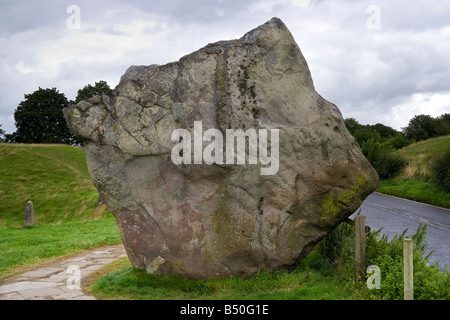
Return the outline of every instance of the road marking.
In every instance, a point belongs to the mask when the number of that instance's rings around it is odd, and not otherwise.
[[[450,226],[435,222],[431,222],[426,219],[422,217],[416,216],[408,212],[396,209],[391,208],[378,204],[369,201],[365,204],[375,207],[382,209],[382,210],[390,212],[395,214],[401,216],[433,226],[442,230],[444,230],[450,232]]]
[[[384,196],[389,197],[390,197],[401,200],[405,201],[412,202],[415,204],[432,207],[435,208],[443,210],[449,211],[450,214],[450,209],[443,207],[441,207],[425,203],[412,200],[398,197],[382,193],[374,191],[373,193]]]

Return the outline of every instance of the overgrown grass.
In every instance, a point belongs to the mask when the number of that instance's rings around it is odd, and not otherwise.
[[[19,269],[25,265],[39,263],[49,259],[54,258],[76,252],[85,249],[91,249],[103,245],[111,244],[116,244],[120,242],[120,237],[115,219],[111,216],[106,218],[91,221],[75,222],[53,225],[35,225],[31,227],[0,227],[0,278],[14,274]]]
[[[394,153],[401,155],[408,163],[408,164],[402,175],[399,176],[400,179],[407,178],[414,178],[426,176],[430,174],[430,166],[432,161],[436,156],[445,152],[450,144],[450,136],[443,136],[418,142],[398,150]]]

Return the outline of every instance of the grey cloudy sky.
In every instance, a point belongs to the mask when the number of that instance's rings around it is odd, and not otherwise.
[[[450,112],[450,0],[379,1],[275,0],[252,1],[236,0],[205,0],[183,1],[179,0],[147,1],[142,0],[112,1],[43,0],[39,1],[0,0],[0,123],[7,133],[15,131],[13,112],[24,96],[38,89],[55,87],[69,99],[74,99],[78,89],[104,79],[113,89],[118,83],[121,76],[130,65],[164,64],[173,61],[212,42],[239,38],[248,31],[275,17],[280,18],[290,30],[300,47],[310,67],[316,90],[326,99],[338,105],[345,118],[353,117],[363,124],[373,124],[380,122],[398,129],[407,125],[410,119],[417,114],[439,115]],[[79,10],[79,21],[72,8],[75,4]]]

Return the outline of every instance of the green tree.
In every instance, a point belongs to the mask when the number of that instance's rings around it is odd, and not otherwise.
[[[374,168],[378,174],[380,179],[391,179],[397,175],[407,166],[408,162],[401,156],[392,152],[383,152],[374,164]]]
[[[370,138],[365,141],[361,144],[361,149],[364,155],[370,163],[374,166],[375,163],[379,160],[382,155],[391,151],[389,147],[385,144],[380,141],[382,139],[374,137],[376,138]]]
[[[395,137],[397,131],[391,127],[384,125],[380,123],[376,123],[378,124],[372,125],[370,127],[371,129],[379,133],[382,138],[388,138]]]
[[[393,150],[399,149],[411,143],[402,133],[388,126],[378,123],[374,125],[361,125],[353,118],[348,118],[344,120],[344,122],[347,128],[359,144],[364,155],[375,169],[381,179],[388,179],[393,177],[400,173],[408,163],[401,156],[393,153]]]
[[[83,87],[82,89],[78,90],[78,93],[74,101],[71,101],[72,104],[76,104],[81,101],[84,100],[88,99],[96,95],[108,95],[112,90],[109,86],[106,81],[102,80],[98,81],[100,82],[95,82],[94,86],[93,86],[89,84]]]
[[[392,153],[393,148],[388,141],[382,142],[381,139],[371,138],[362,143],[361,148],[363,153],[379,175],[380,179],[387,179],[392,178],[399,174],[406,166],[407,162],[404,158],[397,154]]]
[[[368,139],[380,140],[381,138],[380,134],[369,125],[362,125],[357,122],[354,118],[348,118],[344,120],[345,124],[350,133],[351,133],[361,147]]]
[[[25,100],[21,102],[15,111],[14,115],[16,128],[16,132],[7,136],[8,142],[27,143],[56,143],[75,144],[79,142],[70,131],[63,114],[62,109],[69,106],[67,98],[55,88],[49,89],[44,89],[40,88],[31,94],[24,94]]]
[[[5,135],[4,137],[5,133],[5,129],[4,131],[1,127],[2,126],[0,123],[0,142],[5,142]]]
[[[448,113],[444,114],[442,114],[442,115],[436,118],[435,117],[434,128],[437,136],[441,136],[448,135],[450,134],[450,114]]]
[[[397,150],[409,145],[413,142],[412,141],[407,139],[401,132],[397,132],[394,137],[392,137],[387,139],[387,143],[394,149]]]
[[[1,128],[2,125],[0,123],[0,143],[5,141],[4,136],[5,135],[5,131],[2,129]]]
[[[437,136],[436,127],[436,123],[434,118],[428,115],[422,115],[417,115],[412,118],[407,127],[403,128],[403,132],[407,139],[411,139],[417,141],[425,140],[433,137]]]

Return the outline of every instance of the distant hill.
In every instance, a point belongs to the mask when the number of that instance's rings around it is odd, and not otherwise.
[[[21,226],[26,204],[29,200],[33,201],[37,224],[50,224],[98,219],[107,216],[108,212],[104,205],[97,207],[98,194],[90,179],[82,149],[77,147],[67,145],[47,144],[36,145],[28,144],[0,144],[0,226]]]

